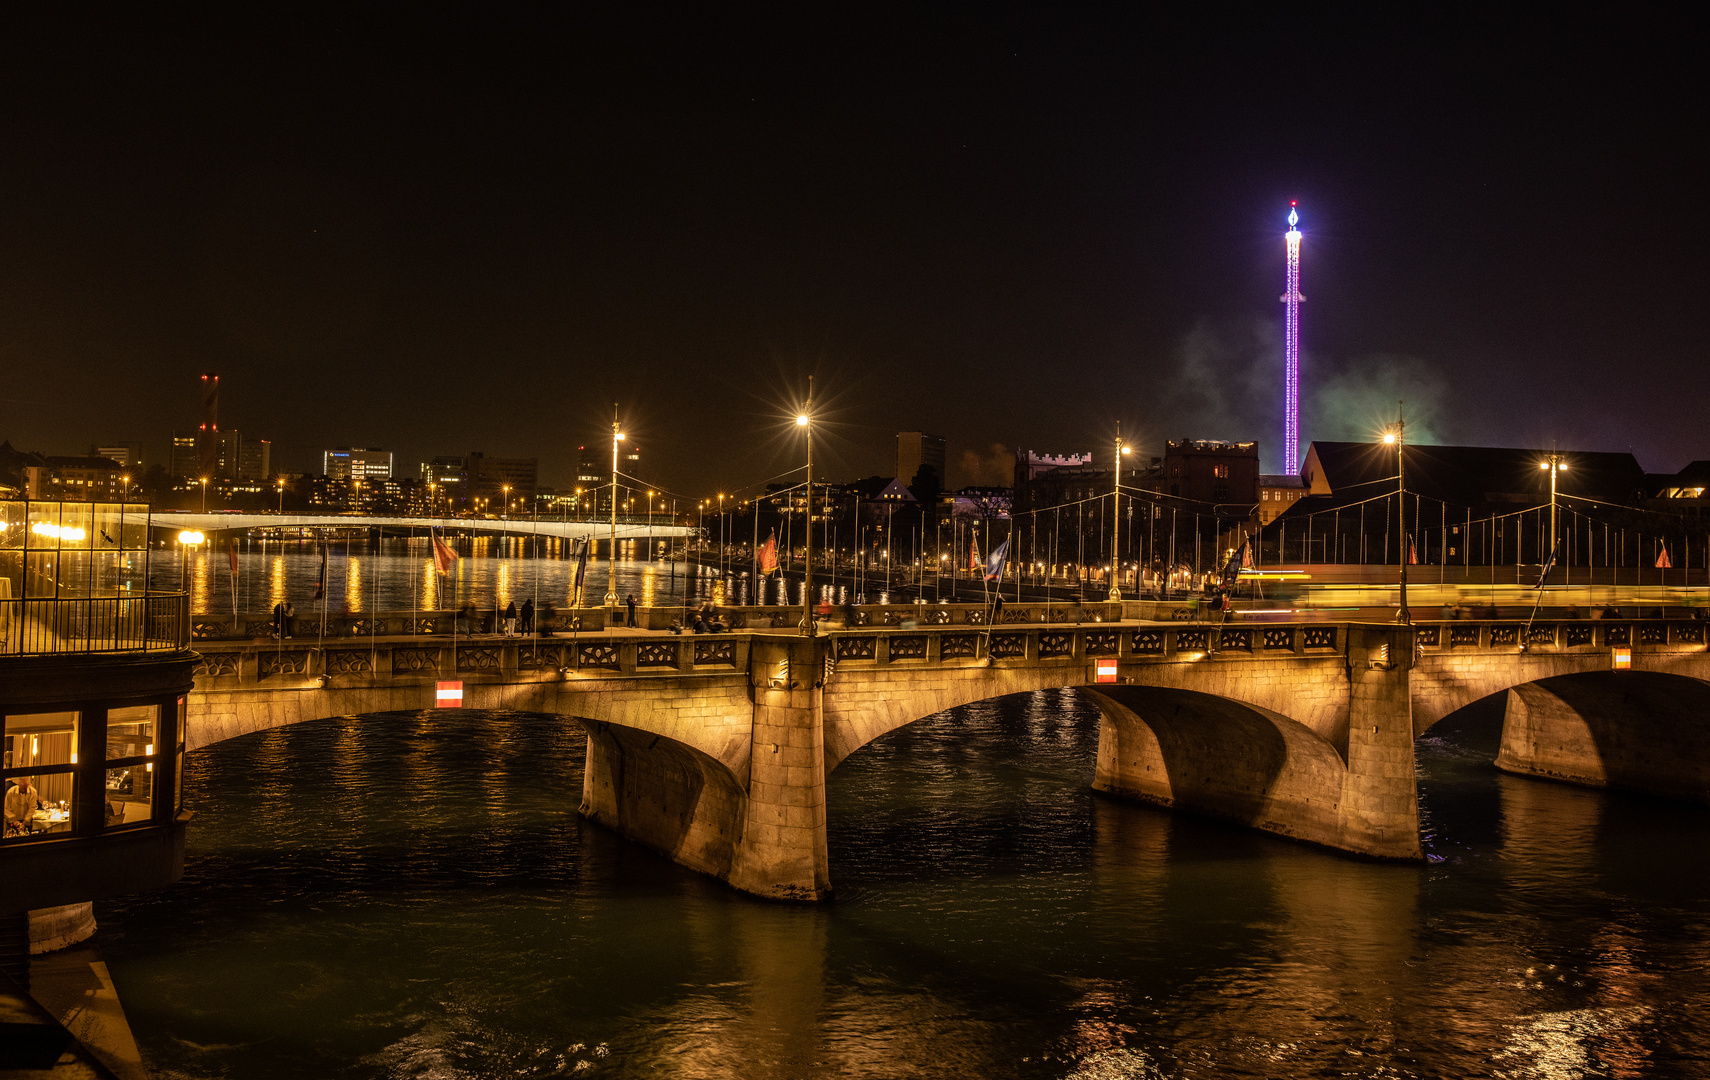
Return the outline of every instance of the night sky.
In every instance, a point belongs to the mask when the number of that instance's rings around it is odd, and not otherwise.
[[[11,6],[0,39],[0,438],[49,453],[84,453],[94,441],[137,439],[161,462],[170,430],[194,426],[197,373],[222,374],[222,425],[274,440],[276,468],[318,471],[321,449],[346,444],[394,449],[402,476],[435,453],[539,456],[543,484],[570,484],[577,444],[606,440],[614,400],[644,453],[642,479],[691,497],[767,480],[799,461],[800,438],[786,423],[813,373],[824,398],[820,474],[837,480],[892,470],[895,431],[922,428],[949,438],[952,484],[1006,481],[1009,448],[1107,453],[1116,425],[1155,455],[1166,438],[1259,439],[1267,471],[1279,469],[1283,239],[1290,198],[1303,213],[1304,439],[1365,439],[1403,397],[1416,440],[1633,452],[1654,472],[1710,455],[1705,425],[1706,81],[1699,22],[1636,6],[1523,6],[1367,5],[1332,11],[1194,4],[1160,10],[1009,6],[692,8],[595,12],[592,5],[331,7]]]

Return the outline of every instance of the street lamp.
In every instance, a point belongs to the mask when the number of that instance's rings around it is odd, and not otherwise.
[[[202,503],[201,510],[205,515],[206,511],[207,489],[209,478],[204,476],[199,479],[202,486]]]
[[[1387,428],[1383,436],[1383,443],[1396,447],[1398,472],[1398,529],[1400,534],[1399,547],[1399,609],[1396,622],[1405,625],[1411,624],[1407,595],[1407,570],[1409,551],[1405,521],[1404,422],[1402,403],[1398,401],[1398,417],[1395,423]]]
[[[1550,551],[1543,557],[1547,560],[1554,551],[1557,543],[1557,480],[1559,472],[1568,470],[1568,464],[1559,454],[1552,452],[1545,461],[1539,462],[1539,468],[1550,472]]]
[[[180,567],[181,573],[180,588],[182,592],[185,588],[185,561],[184,548],[198,546],[204,542],[205,538],[203,532],[192,530],[183,530],[177,536],[180,546]]]
[[[616,414],[618,404],[614,403],[611,482],[612,486],[610,526],[608,554],[608,586],[604,601],[606,607],[615,607],[618,601],[615,589],[615,577],[616,531],[618,504],[617,492],[619,445],[625,437]]]
[[[806,467],[807,477],[805,527],[803,620],[801,626],[803,635],[810,636],[814,635],[812,536],[812,446],[810,419],[812,404],[812,377],[810,376],[809,394],[802,413],[796,417],[796,425],[803,429],[806,442]]]
[[[278,496],[278,512],[281,516],[283,512],[283,497],[285,489],[285,481],[281,479],[276,481],[276,485]]]
[[[1113,457],[1114,471],[1113,498],[1113,542],[1111,564],[1111,575],[1108,599],[1112,601],[1121,601],[1119,583],[1120,559],[1120,479],[1123,456],[1131,453],[1131,448],[1122,442],[1118,428]]]

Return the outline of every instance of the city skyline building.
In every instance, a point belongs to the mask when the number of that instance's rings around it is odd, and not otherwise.
[[[913,486],[922,467],[929,466],[935,471],[937,486],[942,487],[945,482],[946,454],[946,440],[940,436],[917,431],[897,433],[896,479],[906,486]]]
[[[341,447],[323,452],[323,476],[334,479],[390,479],[393,474],[393,453],[385,449],[353,447]]]

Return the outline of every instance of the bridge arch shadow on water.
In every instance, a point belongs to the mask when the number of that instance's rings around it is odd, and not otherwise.
[[[1357,854],[1398,859],[1422,858],[1414,742],[1447,715],[1500,700],[1505,722],[1496,765],[1511,772],[1708,802],[1710,688],[1702,641],[1674,643],[1665,631],[1652,651],[1635,650],[1635,670],[1609,670],[1609,653],[1599,648],[1505,649],[1490,628],[1474,628],[1479,640],[1455,646],[1453,633],[1394,626],[1320,624],[1289,627],[1007,627],[990,632],[896,629],[814,636],[754,633],[716,639],[588,637],[573,647],[484,642],[456,658],[481,665],[464,683],[465,705],[573,717],[589,736],[580,809],[590,819],[757,896],[793,900],[823,899],[832,893],[826,838],[826,779],[851,753],[887,733],[952,708],[1032,690],[1080,687],[1100,710],[1095,791],[1195,813]],[[314,680],[261,665],[252,679],[241,655],[224,664],[208,657],[192,705],[193,741],[318,715],[420,708],[426,689],[420,645],[410,644],[380,666],[390,678]],[[540,663],[543,648],[556,649],[554,664]]]

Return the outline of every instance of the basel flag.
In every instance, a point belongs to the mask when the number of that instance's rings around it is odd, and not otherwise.
[[[1671,568],[1672,565],[1665,545],[1661,549],[1655,564],[1656,568],[1665,569]]]
[[[778,559],[776,550],[775,533],[771,533],[758,552],[759,573],[768,574],[778,570]]]
[[[436,533],[431,536],[436,572],[441,575],[448,574],[455,565],[458,559],[458,554]]]

